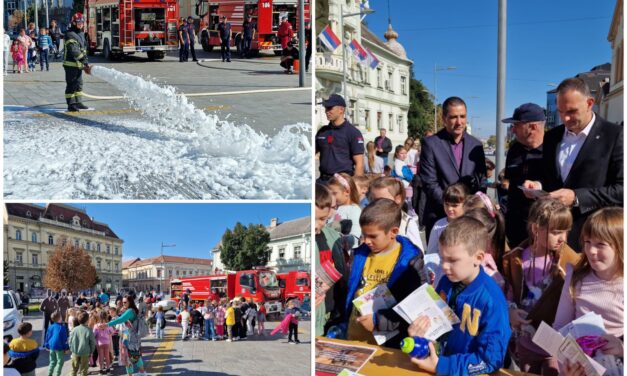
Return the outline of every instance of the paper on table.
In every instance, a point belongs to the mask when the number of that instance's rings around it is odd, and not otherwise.
[[[370,315],[382,309],[386,309],[392,307],[396,302],[396,300],[387,286],[383,284],[377,286],[373,289],[361,295],[352,302],[361,315]],[[375,340],[379,345],[383,344],[398,334],[398,331],[374,331],[373,334]]]

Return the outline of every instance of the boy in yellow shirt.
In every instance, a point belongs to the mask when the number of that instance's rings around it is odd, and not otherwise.
[[[398,235],[402,216],[400,207],[394,201],[387,199],[379,199],[369,204],[361,213],[360,224],[364,243],[354,251],[354,256],[348,283],[348,292],[344,310],[349,315],[347,333],[347,339],[365,341],[372,344],[376,344],[372,334],[373,330],[390,332],[398,330],[398,334],[388,340],[384,345],[390,347],[398,348],[401,340],[407,335],[408,324],[391,308],[378,310],[371,315],[360,316],[358,311],[352,305],[353,300],[381,284],[386,284],[395,299],[399,302],[428,280],[424,270],[423,252],[405,237]]]
[[[225,341],[230,342],[233,340],[233,327],[235,324],[235,312],[233,306],[233,301],[230,301],[228,304],[225,316],[225,322],[227,326],[228,339]]]

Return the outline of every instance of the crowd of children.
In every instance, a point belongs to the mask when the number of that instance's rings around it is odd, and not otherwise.
[[[379,175],[354,178],[345,174],[337,175],[326,185],[317,184],[315,190],[317,266],[329,261],[343,275],[316,305],[316,334],[376,344],[373,331],[398,333],[385,341],[384,346],[399,348],[401,339],[407,336],[425,336],[430,321],[424,315],[409,324],[390,308],[383,308],[364,316],[353,306],[353,300],[380,285],[385,285],[398,303],[424,283],[432,284],[437,294],[449,305],[461,321],[430,345],[430,354],[425,359],[411,358],[421,370],[441,375],[471,375],[495,372],[502,368],[515,367],[523,371],[545,375],[583,375],[582,364],[560,363],[531,340],[542,322],[559,329],[589,312],[601,315],[607,334],[594,340],[596,347],[584,349],[591,357],[612,355],[622,371],[623,347],[623,208],[605,207],[589,217],[580,234],[584,252],[578,254],[565,243],[573,222],[571,209],[557,200],[546,197],[538,199],[531,208],[528,220],[528,240],[511,250],[507,244],[504,216],[498,204],[482,192],[471,195],[464,184],[453,184],[446,189],[443,202],[445,215],[434,226],[425,250],[419,235],[416,214],[408,209],[402,168],[393,177]],[[437,257],[438,278],[434,279],[425,265],[425,256]],[[397,158],[402,160],[407,156],[397,147]]]
[[[38,63],[42,72],[44,70],[49,71],[50,66],[49,59],[57,54],[56,47],[51,38],[48,28],[41,27],[38,32],[32,22],[28,30],[23,29],[19,31],[18,36],[11,42],[10,53],[13,63],[13,72],[18,74],[25,73],[34,72]]]

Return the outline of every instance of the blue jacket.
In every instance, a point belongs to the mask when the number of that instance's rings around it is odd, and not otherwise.
[[[453,330],[448,335],[445,346],[436,368],[436,375],[471,375],[492,373],[502,367],[511,334],[508,316],[508,308],[504,295],[496,283],[481,269],[479,275],[457,296],[455,312],[462,322],[453,326]],[[450,304],[450,300],[453,284],[447,277],[443,276],[436,290]]]
[[[399,302],[428,280],[424,270],[423,252],[407,238],[399,235],[395,238],[401,245],[399,257],[393,269],[387,284],[390,291],[395,298]],[[406,336],[408,324],[395,312],[391,308],[377,311],[373,318],[376,330],[387,331],[399,330],[399,334],[386,342],[385,346],[399,348],[400,340]],[[363,270],[367,257],[371,252],[367,245],[363,244],[354,251],[354,256],[348,283],[348,291],[345,306],[346,322],[350,317],[352,310],[352,302],[361,282]]]
[[[37,46],[41,49],[49,49],[49,48],[52,44],[52,40],[50,36],[48,35],[39,35],[38,39],[37,40]]]
[[[50,350],[69,350],[68,337],[68,333],[66,327],[58,323],[54,323],[47,329],[44,345],[43,347]]]

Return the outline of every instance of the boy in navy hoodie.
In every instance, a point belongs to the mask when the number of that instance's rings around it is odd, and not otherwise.
[[[379,310],[370,315],[361,316],[351,303],[354,299],[382,284],[386,284],[398,303],[428,280],[424,270],[423,252],[408,239],[398,235],[402,216],[401,209],[394,201],[387,199],[380,199],[374,201],[364,208],[360,217],[360,223],[364,243],[355,250],[348,285],[348,292],[344,311],[349,315],[347,334],[348,340],[360,340],[375,344],[372,331],[393,331],[398,330],[398,334],[383,344],[388,347],[399,348],[401,339],[407,336],[408,325],[392,308]]]
[[[61,375],[61,372],[63,368],[64,360],[64,352],[69,354],[68,333],[66,328],[62,323],[62,317],[60,311],[56,311],[50,316],[53,323],[47,330],[44,344],[44,348],[50,351],[49,364],[49,370],[48,375],[51,376],[56,373],[57,376]]]
[[[436,291],[448,304],[460,319],[460,323],[453,325],[453,330],[438,339],[441,351],[438,357],[433,343],[429,343],[430,355],[425,359],[412,358],[412,361],[425,371],[439,375],[471,375],[492,373],[502,367],[511,333],[508,316],[508,307],[504,296],[497,283],[485,273],[481,265],[487,246],[488,233],[482,223],[471,217],[461,217],[452,221],[440,236],[439,242],[442,272],[446,275],[441,278]],[[423,336],[429,325],[429,319],[423,316],[416,319],[408,329],[410,336]]]

